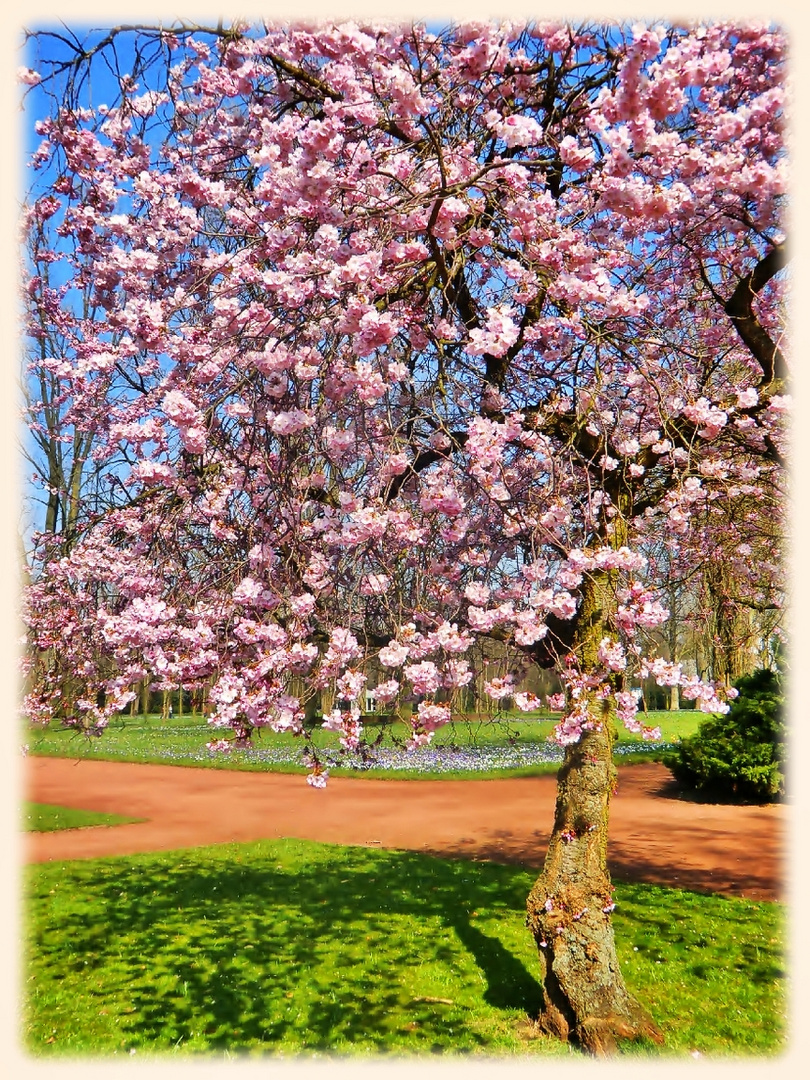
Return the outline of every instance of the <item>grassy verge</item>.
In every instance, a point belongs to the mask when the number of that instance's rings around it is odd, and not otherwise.
[[[556,773],[562,756],[559,748],[548,743],[556,719],[546,716],[520,716],[502,720],[480,719],[458,721],[437,733],[432,746],[412,753],[400,749],[409,735],[404,723],[366,725],[371,737],[383,735],[378,765],[365,768],[331,766],[335,775],[364,775],[376,778],[394,777],[405,779],[507,777]],[[73,731],[58,728],[30,729],[26,736],[29,752],[37,754],[260,771],[301,772],[301,742],[290,735],[268,732],[258,738],[255,750],[212,753],[205,748],[213,732],[199,717],[165,722],[156,717],[119,717],[100,739],[89,740]],[[622,729],[617,746],[617,763],[657,760],[673,742],[694,733],[703,714],[692,711],[649,713],[649,724],[661,726],[662,743],[653,745]],[[337,752],[337,735],[316,727],[312,741],[328,754]]]
[[[570,1056],[572,1050],[546,1038],[528,1038],[526,1019],[538,1006],[537,960],[522,919],[533,875],[519,868],[396,852],[283,840],[25,868],[26,940],[24,1043],[33,1054],[238,1054],[325,1055],[439,1053]],[[620,957],[629,987],[649,1008],[666,1033],[665,1048],[637,1047],[630,1054],[772,1055],[783,1047],[785,1011],[782,906],[733,900],[650,886],[618,885],[615,924]]]
[[[143,819],[39,803],[25,802],[23,806],[23,827],[25,831],[36,832],[44,832],[98,826],[109,826],[137,822]]]

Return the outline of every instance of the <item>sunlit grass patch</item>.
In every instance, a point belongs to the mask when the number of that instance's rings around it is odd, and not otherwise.
[[[616,889],[619,900],[614,918],[619,956],[627,983],[638,990],[667,1036],[667,1045],[708,1055],[713,1053],[744,1054],[772,1053],[779,1050],[787,1033],[786,947],[783,905],[726,898],[656,886],[623,884]]]
[[[27,953],[25,975],[24,1043],[33,1053],[225,1052],[301,1054],[437,1053],[567,1055],[570,1049],[545,1038],[527,1038],[526,1019],[539,1007],[538,962],[524,922],[525,900],[534,876],[519,868],[397,852],[284,840],[26,868]],[[620,955],[631,990],[648,1005],[667,1035],[663,1053],[740,1054],[776,1053],[783,1044],[785,1010],[781,905],[731,900],[657,887],[618,885],[616,923]]]
[[[409,734],[404,724],[368,725],[373,737],[382,728],[385,739],[366,762],[350,755],[339,756],[336,734],[316,728],[312,736],[331,771],[338,775],[364,775],[375,778],[411,779],[526,776],[556,773],[562,760],[563,750],[548,739],[557,719],[546,717],[511,716],[502,722],[486,718],[458,722],[438,731],[432,744],[409,752],[403,746]],[[99,739],[89,739],[73,731],[54,727],[29,731],[27,740],[30,752],[35,754],[258,771],[304,772],[302,741],[288,734],[267,733],[258,737],[254,748],[223,753],[207,750],[206,743],[212,739],[211,729],[199,717],[165,722],[156,717],[119,717]],[[649,743],[622,729],[616,749],[617,763],[659,759],[675,740],[693,732],[702,714],[686,711],[678,713],[650,713],[647,722],[661,727],[662,742]]]
[[[22,820],[24,831],[43,832],[100,826],[110,826],[136,822],[142,819],[120,815],[25,801],[23,805]]]

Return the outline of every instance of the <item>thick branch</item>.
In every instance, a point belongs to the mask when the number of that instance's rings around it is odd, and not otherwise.
[[[725,302],[724,307],[740,337],[756,360],[762,370],[766,387],[777,380],[786,380],[787,370],[783,354],[759,321],[753,310],[753,300],[764,287],[786,264],[787,259],[784,245],[776,245],[762,258],[750,274],[740,280],[731,297]]]
[[[434,449],[424,450],[418,453],[405,471],[391,480],[385,492],[384,500],[386,504],[391,503],[398,495],[404,484],[435,462],[446,459],[452,450],[462,448],[467,439],[467,433],[462,431],[448,433],[452,446],[444,450]]]

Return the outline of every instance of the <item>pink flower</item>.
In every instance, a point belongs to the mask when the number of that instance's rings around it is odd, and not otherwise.
[[[396,667],[401,665],[407,658],[409,654],[409,649],[397,641],[393,640],[388,645],[380,649],[378,656],[380,663],[387,667]]]
[[[630,691],[621,691],[616,693],[617,716],[626,724],[634,721],[638,710],[638,698],[636,694]]]
[[[367,403],[373,403],[383,397],[386,391],[386,385],[380,373],[372,368],[371,364],[359,361],[355,366],[356,392],[359,399]]]
[[[484,116],[491,130],[510,147],[535,145],[544,141],[545,136],[542,128],[538,121],[531,117],[519,115],[512,115],[502,119],[494,110]]]
[[[313,612],[316,606],[316,600],[314,596],[308,593],[304,593],[290,597],[289,604],[290,608],[295,615],[299,618],[306,618]]]
[[[469,626],[474,630],[482,632],[486,632],[492,629],[496,624],[498,620],[498,614],[496,609],[484,609],[474,606],[469,606],[467,615]]]
[[[337,682],[337,689],[340,697],[352,702],[357,699],[366,683],[366,677],[362,672],[347,671]]]
[[[184,447],[190,454],[201,454],[205,451],[207,443],[207,437],[205,429],[199,426],[191,426],[186,428],[181,429],[180,436]]]
[[[318,656],[318,647],[313,643],[309,643],[303,644],[299,642],[294,642],[289,650],[289,670],[299,673],[304,673],[308,671],[316,660]]]
[[[393,320],[392,316],[386,313],[380,314],[375,309],[364,314],[360,320],[360,332],[354,336],[354,345],[358,355],[362,357],[390,343],[397,333],[397,327]],[[385,386],[378,373],[374,373],[374,378],[370,375],[367,381],[361,383],[365,388],[366,400],[375,400],[385,392]]]
[[[302,722],[304,718],[304,714],[300,707],[299,699],[290,695],[282,694],[274,704],[268,715],[269,725],[275,732],[290,731],[297,734],[302,731]]]
[[[576,611],[577,605],[575,600],[568,592],[559,592],[554,595],[552,602],[547,605],[547,610],[561,619],[568,619],[572,618]]]
[[[433,634],[426,636],[424,645],[431,650],[439,648],[448,653],[463,653],[473,644],[472,638],[459,632],[458,625],[445,620],[439,626]]]
[[[392,679],[378,684],[373,690],[376,700],[384,704],[388,703],[395,699],[401,686],[397,680]]]
[[[249,576],[244,578],[234,590],[232,596],[233,600],[240,603],[249,603],[257,599],[260,595],[262,591],[262,585]]]
[[[538,618],[534,610],[520,612],[516,618],[516,626],[514,634],[514,639],[517,644],[526,646],[531,645],[545,637],[549,628]]]
[[[406,743],[406,750],[413,750],[429,744],[432,740],[433,732],[426,732],[413,732]]]
[[[420,703],[417,708],[418,725],[427,732],[432,732],[436,729],[448,723],[451,718],[451,713],[448,707],[441,705],[424,703]]]
[[[404,453],[395,453],[388,458],[383,465],[380,473],[381,477],[386,480],[394,477],[400,475],[405,472],[409,464],[409,457]]]
[[[313,426],[316,419],[311,415],[299,409],[278,413],[270,422],[270,429],[277,435],[286,436],[294,434]]]
[[[674,686],[679,684],[681,680],[682,670],[680,664],[673,664],[659,658],[652,661],[644,661],[642,664],[642,675],[652,675],[658,684],[662,686]]]
[[[16,69],[16,77],[18,82],[22,84],[31,86],[36,85],[41,82],[42,76],[34,70],[21,66]]]
[[[487,603],[490,596],[490,590],[486,585],[475,583],[471,583],[464,589],[464,594],[471,603],[479,606]]]
[[[467,352],[474,355],[482,355],[487,354],[497,357],[503,356],[516,341],[519,333],[519,328],[511,317],[514,312],[510,307],[503,305],[488,309],[485,330],[475,329],[470,331],[469,342],[466,348]]]
[[[346,662],[359,655],[362,651],[359,646],[357,640],[351,632],[343,628],[337,628],[332,631],[329,646],[329,652],[336,658],[344,662]]]
[[[390,587],[390,578],[384,574],[368,574],[361,583],[361,592],[365,595],[378,595],[386,593]]]
[[[758,403],[759,397],[757,390],[753,388],[749,388],[743,391],[737,393],[737,408],[746,408],[754,406]]]
[[[559,144],[560,157],[563,163],[575,172],[580,173],[584,172],[594,164],[595,157],[593,150],[589,147],[581,147],[576,139],[571,136],[566,136]]]
[[[599,661],[611,671],[617,672],[625,670],[627,664],[624,650],[620,643],[614,643],[607,637],[602,639],[599,645],[597,654]]]
[[[514,695],[514,700],[516,705],[521,711],[528,712],[537,710],[541,707],[542,701],[535,695],[528,692],[522,692]]]
[[[179,425],[190,425],[199,423],[201,419],[201,412],[185,394],[177,390],[172,390],[165,395],[162,402],[162,409],[169,418]]]
[[[495,700],[500,700],[514,694],[515,686],[511,676],[507,676],[502,678],[497,677],[485,682],[483,688],[487,695]]]
[[[418,664],[406,665],[403,670],[404,675],[411,683],[416,694],[429,694],[435,692],[440,686],[440,676],[435,664],[429,661],[425,661]]]
[[[335,708],[328,713],[324,715],[321,727],[326,730],[337,731],[342,731],[344,720],[343,714],[339,709]]]
[[[469,684],[473,678],[473,673],[470,669],[467,661],[461,660],[453,660],[447,662],[444,669],[444,673],[442,677],[442,685],[449,689],[462,687]]]

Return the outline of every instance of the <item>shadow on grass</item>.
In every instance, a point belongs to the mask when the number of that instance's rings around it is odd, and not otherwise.
[[[522,910],[530,880],[513,868],[428,859],[414,853],[374,852],[287,841],[268,849],[259,844],[232,850],[175,853],[172,862],[143,858],[131,866],[119,859],[71,865],[60,889],[59,910],[52,907],[36,949],[40,966],[81,979],[103,1006],[112,998],[123,1001],[120,1030],[132,1044],[160,1050],[184,1043],[192,1049],[293,1045],[303,1051],[343,1049],[358,1042],[368,1051],[402,1050],[404,1037],[419,1052],[484,1049],[490,1038],[467,1024],[469,1009],[482,998],[493,1009],[537,1013],[541,987],[518,956],[485,929],[499,932],[503,914]],[[37,876],[30,906],[54,904],[55,866]]]
[[[540,985],[521,962],[496,939],[483,933],[468,919],[449,919],[448,923],[455,931],[459,939],[474,958],[488,984],[482,999],[498,1009],[517,1009],[535,1017],[541,1009],[542,995]]]

